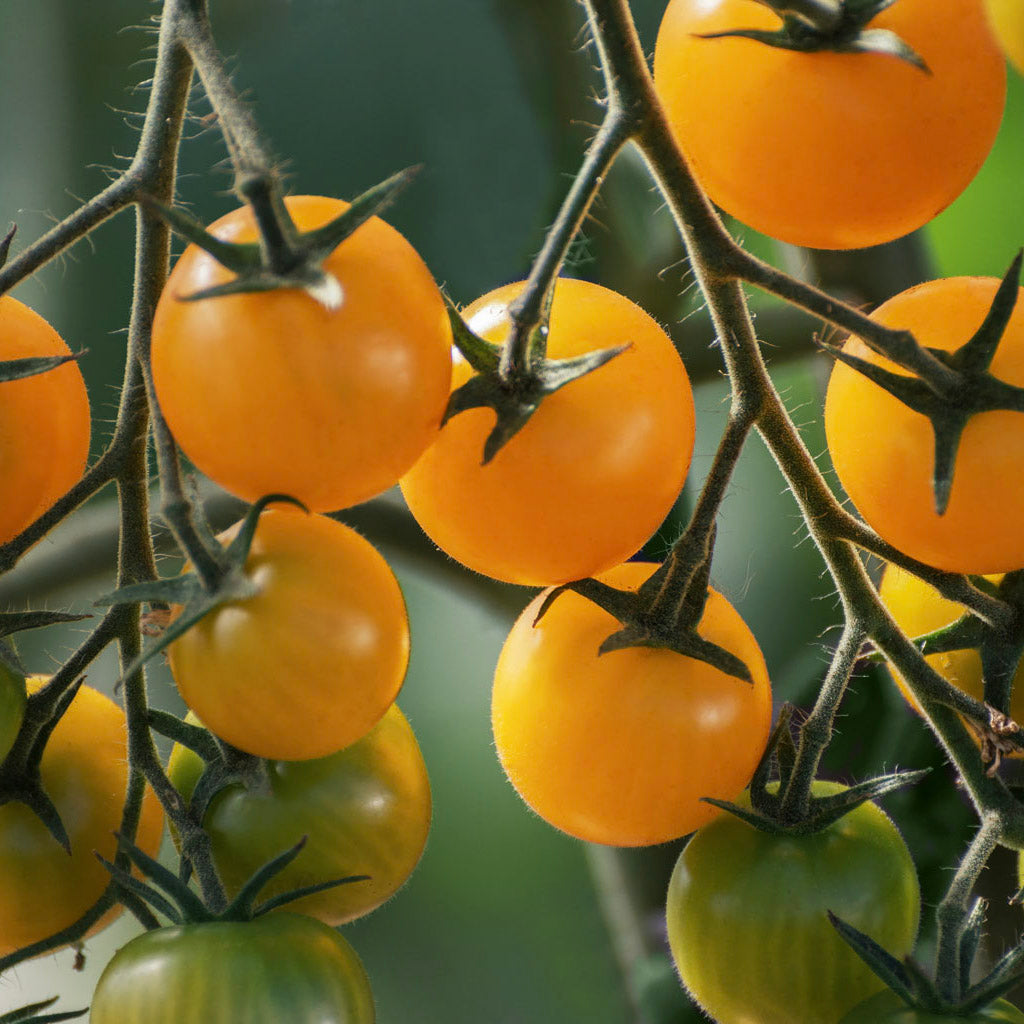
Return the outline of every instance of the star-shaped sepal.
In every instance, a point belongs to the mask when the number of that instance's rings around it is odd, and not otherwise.
[[[175,232],[202,249],[235,275],[231,281],[177,297],[182,301],[196,301],[229,295],[262,292],[280,289],[301,289],[329,310],[338,308],[343,298],[341,285],[323,266],[324,262],[339,245],[369,219],[389,207],[415,176],[420,168],[412,167],[399,172],[363,193],[339,216],[321,227],[305,232],[299,231],[289,213],[276,180],[262,181],[245,195],[254,211],[261,237],[258,243],[228,243],[217,238],[181,208],[166,206],[150,196],[143,200],[146,206],[158,214]]]
[[[256,584],[245,574],[245,566],[260,514],[270,503],[285,502],[306,510],[302,503],[288,495],[274,494],[262,498],[250,507],[236,535],[227,547],[217,553],[221,569],[216,581],[205,581],[193,570],[176,577],[128,585],[98,598],[95,603],[101,606],[133,604],[144,602],[160,605],[180,606],[180,611],[160,634],[123,672],[122,680],[137,672],[151,659],[166,648],[214,609],[230,601],[240,601],[257,594]]]
[[[805,53],[828,51],[840,53],[874,53],[893,57],[908,63],[926,73],[930,73],[927,64],[905,40],[891,30],[870,27],[870,22],[895,0],[761,0],[755,0],[776,13],[782,20],[782,25],[778,30],[746,29],[740,28],[698,35],[702,39],[744,38],[777,48]]]
[[[925,350],[954,372],[951,385],[948,377],[942,381],[897,373],[835,347],[822,345],[836,359],[856,370],[881,387],[908,407],[929,419],[934,433],[933,489],[936,513],[941,516],[948,507],[953,482],[956,457],[963,431],[971,417],[980,413],[999,410],[1024,412],[1024,388],[1006,383],[989,373],[989,367],[1016,306],[1023,252],[1017,255],[1001,282],[986,317],[974,336],[952,353],[930,347]]]
[[[679,571],[681,555],[675,548],[667,560],[636,591],[620,590],[591,577],[552,588],[542,603],[535,620],[539,622],[559,596],[568,590],[583,596],[609,613],[621,623],[621,628],[611,633],[598,648],[598,655],[632,647],[646,647],[666,649],[708,664],[722,672],[752,685],[753,678],[747,665],[734,654],[700,635],[698,628],[707,598],[712,541],[704,555],[692,567]]]
[[[442,426],[455,415],[469,409],[486,407],[495,410],[496,421],[484,444],[481,463],[486,465],[529,421],[546,397],[595,370],[630,348],[628,343],[563,359],[548,359],[545,352],[553,284],[546,296],[542,321],[531,330],[527,343],[525,366],[517,366],[503,355],[503,348],[476,335],[465,322],[456,307],[446,299],[455,345],[475,372],[474,376],[452,393],[442,420]]]

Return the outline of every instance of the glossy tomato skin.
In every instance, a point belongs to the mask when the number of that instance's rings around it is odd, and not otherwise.
[[[124,713],[108,697],[84,685],[52,732],[41,761],[41,775],[44,788],[56,806],[71,843],[70,857],[24,804],[13,802],[0,806],[0,956],[48,937],[73,923],[101,896],[111,877],[96,857],[96,852],[113,861],[117,848],[113,833],[119,830],[127,783],[127,745]],[[159,848],[163,822],[162,810],[154,794],[147,787],[136,843],[153,857]],[[92,929],[97,931],[121,913],[118,905]],[[39,688],[43,679],[30,676],[29,689]]]
[[[697,35],[739,29],[777,30],[782,21],[766,7],[750,0],[670,0],[658,34],[654,66],[655,84],[674,134],[710,198],[746,225],[792,244],[827,249],[858,248],[893,240],[923,225],[949,204],[971,181],[987,155],[1001,122],[1005,90],[1005,68],[977,0],[947,0],[941,18],[935,17],[933,0],[900,0],[871,21],[871,27],[894,30],[927,62],[930,74],[894,57],[877,54],[803,53],[775,48],[746,38],[700,39]]]
[[[573,592],[562,593],[535,627],[534,621],[545,594],[539,595],[522,613],[505,642],[496,669],[492,702],[492,722],[498,755],[510,781],[529,806],[552,825],[578,838],[609,845],[638,846],[668,841],[697,829],[720,811],[700,799],[706,795],[732,801],[747,783],[764,749],[771,720],[771,691],[762,654],[742,619],[722,596],[711,590],[699,632],[743,659],[755,679],[752,685],[705,664],[662,649],[632,648],[597,656],[598,646],[620,626],[611,615]],[[658,567],[648,563],[626,563],[600,577],[612,586],[634,590]]]
[[[0,383],[0,480],[5,498],[0,505],[0,543],[6,543],[27,527],[78,481],[85,467],[90,438],[90,411],[84,380],[76,362],[72,361],[40,375]],[[51,326],[33,310],[7,294],[0,297],[0,360],[68,355],[70,349]]]
[[[984,0],[990,24],[1002,49],[1019,73],[1024,73],[1024,0]]]
[[[330,311],[303,291],[288,289],[185,302],[181,297],[229,280],[233,275],[196,246],[190,246],[176,264],[155,312],[152,348],[153,379],[161,409],[181,447],[202,471],[232,493],[251,501],[270,493],[289,493],[317,512],[358,504],[393,485],[433,439],[448,399],[451,371],[451,332],[439,290],[417,253],[396,230],[373,217],[345,240],[323,264],[342,286],[342,305]],[[299,229],[318,228],[348,208],[344,201],[301,195],[285,202]],[[224,241],[251,242],[257,238],[251,213],[246,206],[217,221],[209,230]]]
[[[794,837],[764,833],[726,812],[700,830],[683,850],[670,881],[667,904],[669,943],[683,982],[693,997],[718,1024],[795,1024],[832,1024],[859,1002],[882,988],[882,983],[839,936],[825,915],[828,910],[871,936],[898,958],[910,952],[917,932],[921,897],[913,862],[895,826],[875,804],[863,804],[825,831],[809,836]],[[843,788],[833,783],[816,782],[815,793],[825,795]],[[738,803],[749,806],[747,793]]]
[[[383,557],[355,531],[325,516],[309,515],[290,507],[270,507],[261,514],[245,568],[246,576],[258,586],[257,595],[217,607],[169,647],[170,665],[181,696],[208,728],[236,747],[261,757],[294,761],[322,757],[359,740],[379,720],[397,696],[409,659],[408,618],[399,586]],[[235,528],[220,536],[225,543],[234,535]]]
[[[886,568],[879,586],[879,595],[901,629],[913,639],[951,624],[964,615],[966,610],[962,605],[944,598],[932,587],[912,574],[892,564]],[[973,648],[927,656],[925,660],[949,682],[979,701],[984,700],[983,672],[980,654]],[[1011,717],[1018,721],[1024,718],[1024,664],[1020,664],[1015,675],[1010,710]],[[889,669],[903,696],[915,710],[921,711],[903,678],[890,664]],[[997,574],[989,579],[996,584],[1003,578]]]
[[[1024,1024],[1024,1013],[1007,1001],[1000,999],[984,1009],[965,1015],[942,1014],[908,1007],[893,992],[885,991],[864,1001],[843,1017],[839,1024]]]
[[[216,1024],[374,1024],[375,1014],[369,981],[359,957],[345,939],[321,922],[297,914],[275,914],[245,922],[217,922],[161,928],[142,934],[122,947],[109,963],[98,982],[91,1008],[90,1024],[179,1024],[191,1020]]]
[[[296,859],[262,891],[265,897],[351,875],[366,874],[371,879],[338,886],[288,904],[286,910],[315,917],[334,927],[371,912],[392,896],[411,875],[424,849],[431,820],[431,794],[426,768],[413,731],[397,706],[393,705],[367,735],[349,747],[323,758],[297,762],[275,761],[268,763],[269,788],[267,792],[247,791],[241,786],[231,786],[214,797],[203,821],[218,872],[232,898],[261,866],[307,836],[307,843]],[[204,765],[197,754],[176,744],[167,769],[171,782],[189,799]]]
[[[853,369],[837,361],[830,376],[825,403],[825,426],[829,451],[840,482],[864,519],[885,539],[904,552],[940,569],[975,574],[1001,573],[1024,566],[1024,532],[1019,528],[1024,515],[1024,418],[1016,411],[991,411],[971,416],[958,449],[949,504],[943,516],[936,514],[932,484],[934,441],[930,422]],[[950,352],[968,341],[982,323],[1000,283],[993,278],[962,277],[932,281],[902,292],[879,307],[871,317],[890,327],[911,330],[921,345]],[[1012,385],[1024,386],[1024,302],[1011,319],[989,368],[994,376]],[[898,367],[870,351],[861,341],[850,338],[843,349],[895,372]]]
[[[692,392],[686,372],[669,338],[645,312],[621,295],[592,283],[559,278],[551,312],[548,355],[555,360],[628,343],[631,347],[605,365],[546,398],[528,423],[486,466],[481,465],[484,443],[494,424],[494,411],[477,408],[455,415],[400,485],[410,509],[425,532],[448,554],[480,573],[509,582],[539,586],[556,584],[602,572],[634,554],[661,524],[683,485],[692,453],[695,425]],[[493,343],[503,343],[508,333],[507,305],[523,291],[520,283],[497,289],[472,303],[462,314],[472,329]],[[472,374],[467,362],[456,356],[452,387],[462,385]]]

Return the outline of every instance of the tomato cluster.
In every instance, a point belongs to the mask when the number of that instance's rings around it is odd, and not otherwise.
[[[91,688],[68,689],[54,723],[37,721],[41,679],[26,679],[0,637],[0,869],[22,884],[0,886],[0,956],[65,935],[111,887],[149,924],[144,898],[171,921],[125,944],[102,973],[91,1008],[93,1024],[187,1020],[198,1002],[210,1023],[372,1024],[376,1012],[366,969],[337,928],[376,910],[409,880],[426,846],[433,800],[421,747],[396,702],[410,661],[410,626],[401,587],[382,554],[334,514],[398,486],[411,516],[443,553],[489,579],[538,588],[503,642],[492,679],[491,722],[497,760],[527,807],[570,838],[620,848],[686,840],[667,887],[666,942],[686,991],[719,1024],[1024,1019],[999,998],[977,1008],[906,1006],[850,947],[858,931],[872,954],[896,965],[913,952],[922,901],[914,864],[898,830],[876,804],[814,777],[819,760],[772,723],[772,689],[763,652],[736,608],[710,584],[715,516],[738,456],[739,402],[692,520],[662,566],[637,557],[679,500],[694,455],[696,414],[689,374],[668,333],[628,297],[539,261],[529,280],[501,286],[456,311],[412,246],[377,215],[387,202],[284,195],[277,172],[243,169],[247,132],[227,130],[245,204],[204,230],[174,209],[161,212],[192,241],[172,270],[138,343],[137,476],[152,414],[172,527],[188,562],[179,578],[126,583],[108,603],[150,606],[155,641],[139,656],[139,617],[121,633],[133,742],[120,707]],[[633,131],[660,178],[648,131],[729,216],[778,240],[805,247],[851,250],[894,240],[922,226],[963,191],[987,155],[1003,114],[1006,54],[1024,62],[1021,6],[1010,0],[922,0],[668,0],[656,43],[650,105]],[[964,573],[991,593],[1024,567],[1024,322],[1012,276],[934,280],[888,299],[840,349],[824,400],[824,425],[834,474],[863,521],[852,525],[824,483],[825,551],[854,541],[939,582]],[[15,299],[0,294],[0,361],[56,357],[60,365],[26,375],[0,367],[0,546],[17,539],[82,478],[89,442],[89,404],[79,367],[53,329]],[[859,562],[841,579],[844,607],[858,584],[913,639],[967,620],[964,609],[909,571],[891,564],[874,593]],[[993,687],[984,677],[993,645],[1013,646],[994,624],[977,618],[974,642],[927,656],[930,665],[980,706]],[[179,492],[178,449],[205,476],[252,507],[244,519],[217,537]],[[148,784],[130,837],[121,837],[130,755],[165,801],[181,872],[154,865],[164,815]],[[188,717],[147,713],[142,665],[163,650]],[[713,286],[757,277],[693,251],[698,277]],[[918,712],[930,702],[894,667],[895,683]],[[701,195],[673,211],[715,226]],[[152,546],[120,574],[155,576]],[[163,768],[148,727],[176,741]],[[182,906],[126,874],[125,857]],[[1020,692],[990,718],[1024,716]],[[714,320],[723,346],[745,343],[727,334],[721,301]],[[1012,586],[998,591],[1020,621]],[[891,624],[878,606],[861,622]],[[815,722],[837,714],[821,700]]]

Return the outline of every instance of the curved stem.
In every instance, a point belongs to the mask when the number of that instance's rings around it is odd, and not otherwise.
[[[630,135],[631,123],[624,110],[613,104],[608,110],[600,128],[592,143],[538,255],[533,262],[524,290],[509,307],[510,336],[501,353],[500,375],[506,380],[529,374],[532,356],[530,345],[532,331],[541,320],[543,302],[599,189],[605,174]]]
[[[214,41],[206,0],[182,0],[179,4],[178,37],[190,54],[207,96],[217,116],[236,174],[236,184],[240,185],[249,176],[263,177],[271,173],[274,163],[266,149],[250,108],[240,99],[230,80],[223,58]]]
[[[829,669],[812,711],[800,728],[800,737],[793,769],[781,801],[780,815],[783,820],[799,821],[806,817],[810,804],[811,788],[822,757],[832,737],[835,718],[867,633],[862,623],[848,611],[841,636],[832,657]]]
[[[953,1004],[963,997],[961,990],[961,946],[964,924],[970,912],[971,897],[977,881],[1000,837],[1002,824],[997,814],[982,815],[981,825],[962,859],[936,912],[938,931],[935,964],[936,984],[941,995]]]

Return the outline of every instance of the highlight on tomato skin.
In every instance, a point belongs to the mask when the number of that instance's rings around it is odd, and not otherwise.
[[[948,506],[941,516],[936,512],[933,482],[934,436],[930,421],[849,366],[837,361],[832,370],[826,393],[824,416],[827,445],[840,483],[862,517],[881,537],[903,552],[939,569],[970,574],[999,574],[1024,566],[1024,479],[1024,416],[1017,411],[1001,410],[978,413],[968,420],[957,451]],[[935,280],[908,289],[879,306],[870,316],[887,327],[909,329],[922,346],[950,353],[972,338],[985,319],[1000,283],[994,278],[960,277]],[[991,374],[1005,383],[1024,387],[1024,303],[1019,301],[989,365]],[[850,338],[843,350],[897,373],[907,373],[857,339]]]
[[[613,846],[639,846],[665,842],[693,831],[722,812],[701,798],[735,799],[748,782],[764,750],[771,724],[771,689],[762,653],[747,626],[726,599],[711,589],[698,631],[701,635],[741,658],[754,678],[751,684],[704,663],[661,648],[635,647],[598,655],[598,647],[620,624],[607,612],[570,590],[559,595],[535,627],[534,623],[544,592],[528,605],[507,636],[496,668],[492,698],[492,723],[498,756],[509,779],[523,800],[548,823],[577,838]],[[624,564],[599,577],[614,587],[636,589],[658,566],[637,562]]]
[[[426,265],[402,235],[375,216],[346,238],[323,264],[341,286],[342,303],[330,311],[302,290],[282,289],[187,301],[182,297],[230,280],[233,275],[197,246],[187,248],[174,267],[155,311],[152,346],[153,379],[160,407],[176,440],[198,468],[223,488],[250,502],[270,493],[290,493],[313,511],[326,512],[360,503],[393,486],[434,438],[447,402],[451,376],[451,329],[440,292]],[[292,195],[284,201],[299,230],[318,228],[342,213],[349,204],[334,198]],[[257,236],[251,209],[242,206],[214,223],[209,230],[225,242],[253,242]]]
[[[942,0],[942,15],[937,17],[935,0],[898,0],[875,17],[867,27],[892,30],[926,62],[930,73],[892,56],[877,53],[793,52],[745,38],[698,38],[703,34],[742,29],[777,30],[782,20],[766,6],[746,0],[670,0],[659,30],[654,59],[654,82],[671,127],[696,176],[714,203],[748,226],[790,244],[825,249],[863,248],[898,239],[928,222],[955,199],[977,174],[994,141],[1002,118],[1005,93],[1005,62],[994,42],[980,0]]]
[[[52,935],[73,924],[94,904],[110,883],[110,875],[97,858],[95,852],[112,861],[118,849],[114,833],[119,831],[127,782],[127,738],[124,712],[107,696],[84,684],[50,735],[40,765],[42,783],[60,815],[71,844],[70,857],[28,807],[16,800],[0,806],[0,955],[5,956]],[[156,856],[163,830],[163,812],[155,795],[147,786],[135,843],[149,855]],[[94,934],[118,917],[123,908],[118,903],[89,930]],[[30,694],[41,687],[47,678],[33,675],[27,680]]]
[[[91,413],[85,383],[76,361],[71,361],[52,370],[22,379],[0,382],[0,478],[3,482],[3,500],[0,504],[0,545],[13,539],[40,516],[81,478],[86,464],[91,436]],[[70,349],[54,328],[41,316],[12,296],[0,294],[0,360],[70,355]]]
[[[263,889],[261,899],[352,875],[368,875],[366,879],[334,887],[285,904],[284,911],[306,914],[335,927],[368,914],[393,896],[412,874],[424,850],[431,821],[431,792],[426,767],[413,730],[396,704],[392,706],[366,736],[342,750],[322,758],[294,762],[268,761],[266,790],[229,786],[214,796],[204,816],[203,826],[210,839],[212,857],[229,896],[233,898],[258,869],[306,836],[306,844],[296,858]],[[177,743],[168,761],[168,777],[186,800],[190,798],[204,767],[200,756]]]
[[[485,465],[481,465],[484,443],[494,424],[494,410],[473,409],[455,414],[400,484],[412,515],[431,539],[449,555],[475,571],[503,581],[534,586],[553,585],[601,573],[635,554],[663,522],[682,488],[693,451],[695,420],[691,383],[671,340],[652,318],[626,297],[590,282],[559,277],[551,309],[548,354],[554,360],[629,343],[628,350],[544,399],[527,424]],[[495,289],[472,303],[462,313],[471,330],[493,343],[504,343],[508,333],[508,305],[522,292],[522,282]],[[462,385],[473,374],[466,360],[456,356],[452,388]]]
[[[182,698],[210,730],[238,748],[256,756],[280,760],[300,760],[323,757],[356,742],[378,722],[396,698],[407,670],[410,646],[408,620],[403,594],[388,564],[376,549],[354,530],[326,516],[304,513],[290,506],[272,506],[261,512],[244,571],[257,588],[256,595],[217,606],[167,648],[171,670]],[[237,524],[218,538],[228,544],[238,528]]]

